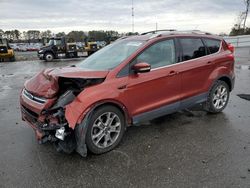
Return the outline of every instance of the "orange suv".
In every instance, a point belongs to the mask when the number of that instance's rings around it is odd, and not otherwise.
[[[154,31],[135,36],[121,38],[102,49],[75,66],[60,68],[45,69],[26,82],[20,96],[22,118],[33,128],[40,143],[44,143],[48,141],[55,143],[57,150],[69,153],[75,150],[83,156],[87,156],[87,150],[95,154],[100,154],[111,150],[119,144],[125,131],[128,126],[135,124],[191,107],[197,104],[203,104],[205,110],[212,113],[221,112],[227,105],[230,93],[234,86],[234,62],[233,47],[225,42],[221,37],[198,31],[174,31]]]

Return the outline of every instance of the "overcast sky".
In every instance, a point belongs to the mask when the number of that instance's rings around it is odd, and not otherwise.
[[[51,29],[54,32],[65,31],[66,33],[72,30],[81,30],[85,31],[92,30],[116,30],[120,32],[128,32],[132,30],[131,23],[131,4],[132,0],[0,0],[0,10],[1,14],[0,21],[0,29],[7,30],[15,29],[24,30],[36,29],[43,30]],[[233,26],[240,11],[244,11],[244,4],[243,0],[184,0],[180,1],[176,0],[134,0],[135,24],[135,31],[141,32],[150,30],[154,30],[156,26],[156,21],[158,24],[158,29],[166,29],[173,28],[182,30],[197,29],[215,33],[225,32],[228,33]],[[247,24],[250,25],[250,17]]]

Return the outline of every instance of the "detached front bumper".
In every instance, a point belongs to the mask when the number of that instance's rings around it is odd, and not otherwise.
[[[42,98],[31,95],[33,94],[27,93],[25,89],[23,89],[21,93],[20,99],[21,111],[21,115],[23,120],[25,121],[35,130],[37,139],[38,139],[40,142],[45,135],[46,135],[46,131],[44,128],[49,126],[49,125],[46,124],[45,119],[45,115],[42,114],[43,110],[47,109],[51,106],[52,106],[55,101],[55,99],[46,99],[46,100]],[[50,128],[52,130],[58,128],[55,126],[56,127],[51,127],[50,125]]]
[[[53,112],[50,112],[46,109],[50,109],[55,103],[56,99],[46,99],[35,96],[28,92],[27,90],[23,89],[21,93],[20,99],[21,111],[22,119],[28,123],[34,130],[38,141],[41,144],[48,142],[53,142],[55,145],[58,151],[63,151],[67,153],[73,152],[76,148],[76,142],[74,132],[71,128],[68,127],[68,123],[61,121],[60,117],[64,115],[63,109],[54,110]]]

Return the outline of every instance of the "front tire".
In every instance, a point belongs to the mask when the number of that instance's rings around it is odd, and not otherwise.
[[[94,112],[90,118],[89,125],[87,130],[86,139],[86,143],[88,148],[92,153],[96,154],[100,154],[105,153],[115,148],[120,142],[122,138],[125,131],[125,119],[123,113],[117,108],[113,106],[103,106],[94,111]]]
[[[54,57],[54,55],[52,53],[48,52],[46,53],[45,53],[44,57],[45,61],[49,62],[52,61],[53,61]]]
[[[206,104],[206,110],[211,113],[218,113],[224,110],[228,103],[230,93],[229,91],[229,87],[227,83],[223,81],[219,80],[217,80],[211,89],[209,93],[208,98]]]

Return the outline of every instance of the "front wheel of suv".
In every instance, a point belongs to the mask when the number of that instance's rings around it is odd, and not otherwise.
[[[206,110],[211,113],[218,113],[224,110],[228,103],[230,93],[229,91],[229,87],[227,83],[223,81],[219,80],[217,80],[211,89],[209,93],[208,98],[206,104]]]
[[[113,106],[102,106],[96,110],[90,118],[89,125],[87,130],[86,139],[86,143],[88,148],[92,153],[97,154],[101,154],[109,151],[115,148],[120,142],[122,138],[125,131],[125,121],[123,113],[117,108]]]

